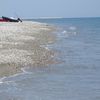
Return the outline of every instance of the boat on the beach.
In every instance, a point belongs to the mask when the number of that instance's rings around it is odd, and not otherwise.
[[[0,18],[0,22],[9,22],[7,20]]]
[[[0,18],[0,22],[21,22],[23,21],[19,18],[16,19],[11,17],[12,18],[8,17],[2,16],[2,18]]]

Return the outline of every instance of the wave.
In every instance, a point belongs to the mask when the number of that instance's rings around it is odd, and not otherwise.
[[[2,81],[8,77],[3,77],[1,78],[0,79],[0,84],[5,83]]]
[[[14,83],[15,84],[18,79],[19,81],[21,76],[22,78],[24,74],[24,77],[26,75],[33,74],[29,71],[26,70],[29,68],[21,68],[21,71],[23,72],[17,73],[16,74],[6,77],[4,77],[0,78],[0,85],[5,84],[9,84]]]

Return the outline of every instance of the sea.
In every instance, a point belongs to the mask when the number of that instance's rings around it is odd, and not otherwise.
[[[22,73],[7,77],[4,77],[0,79],[0,100],[100,100],[100,18],[47,18],[43,19],[30,19],[30,21],[36,21],[49,24],[50,25],[52,25],[57,28],[56,32],[54,32],[57,38],[55,43],[48,45],[48,48],[53,49],[51,50],[57,51],[57,56],[56,54],[55,58],[59,63],[55,64],[51,64],[45,67],[41,66],[36,67],[27,69],[23,69],[23,73]]]

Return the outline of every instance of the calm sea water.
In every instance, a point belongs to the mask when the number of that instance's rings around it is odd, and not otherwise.
[[[53,65],[49,65],[48,67],[41,67],[24,70],[24,73],[23,73],[19,75],[12,76],[8,78],[2,78],[0,82],[0,100],[100,100],[100,18],[73,18],[69,19],[64,18],[60,19],[35,19],[32,21],[37,21],[50,24],[58,27],[58,28],[57,32],[53,33],[57,35],[57,39],[56,43],[49,46],[48,47],[58,51],[59,55],[55,58],[60,61],[61,61],[61,63]]]

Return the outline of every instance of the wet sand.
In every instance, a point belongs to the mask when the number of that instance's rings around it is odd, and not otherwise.
[[[5,23],[0,22],[0,77],[5,76],[7,76],[21,72],[21,68],[26,67],[43,66],[47,66],[45,65],[51,64],[55,62],[53,59],[54,59],[54,55],[55,55],[54,51],[53,51],[46,47],[46,45],[50,44],[54,42],[55,42],[55,35],[51,33],[56,29],[52,26],[50,26],[46,24],[36,22],[32,22],[26,21],[22,23]]]

